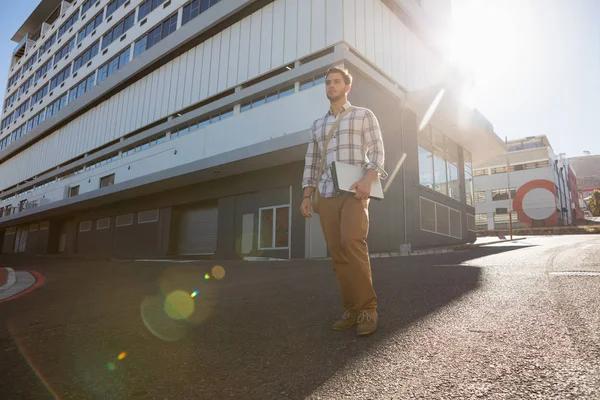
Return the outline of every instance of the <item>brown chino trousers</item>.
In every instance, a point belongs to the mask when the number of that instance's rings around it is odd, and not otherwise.
[[[377,297],[373,288],[370,261],[366,240],[369,228],[368,200],[362,200],[355,198],[353,194],[342,194],[329,198],[319,197],[318,204],[321,225],[327,245],[332,256],[334,273],[340,288],[343,310],[348,311],[352,310],[356,311],[367,310],[376,318],[377,314]]]

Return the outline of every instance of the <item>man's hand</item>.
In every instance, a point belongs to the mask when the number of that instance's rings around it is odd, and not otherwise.
[[[350,189],[356,189],[355,198],[364,200],[369,198],[369,197],[371,190],[372,181],[368,179],[363,178],[363,179],[356,182],[352,185]]]
[[[304,217],[308,218],[312,217],[312,206],[311,199],[309,198],[304,198],[302,202],[300,207],[302,214]]]
[[[356,189],[355,197],[359,199],[363,199],[364,200],[369,198],[373,181],[377,178],[377,173],[374,169],[369,169],[363,178],[363,179],[356,182],[352,185],[350,189]]]

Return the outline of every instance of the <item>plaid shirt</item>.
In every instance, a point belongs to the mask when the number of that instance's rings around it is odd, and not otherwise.
[[[322,176],[318,177],[322,151],[326,135],[336,119],[331,110],[322,117],[314,121],[311,127],[310,138],[305,158],[305,166],[302,183],[303,188],[308,187],[316,187],[318,182],[320,194],[324,197],[332,197],[336,194],[331,175],[330,167],[333,160],[349,164],[358,164],[367,169],[374,169],[382,179],[387,178],[387,173],[384,169],[384,146],[378,121],[372,111],[366,108],[357,107],[344,116],[337,130],[333,134],[326,152],[326,160]],[[352,105],[347,101],[342,108],[341,112]]]

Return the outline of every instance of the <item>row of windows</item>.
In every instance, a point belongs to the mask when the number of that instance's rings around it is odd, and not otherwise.
[[[55,179],[58,181],[89,171],[125,157],[144,150],[167,141],[166,134],[149,141],[124,150],[121,153],[117,152],[100,160],[93,164],[74,172],[70,172]],[[234,115],[232,108],[215,114],[209,117],[187,126],[179,129],[171,134],[171,139],[185,135],[200,128],[228,118]],[[55,182],[54,179],[40,186],[35,187],[2,200],[2,202],[10,201],[17,197],[45,187]],[[107,185],[110,185],[110,181],[107,181]]]
[[[146,35],[136,42],[134,48],[134,57],[136,57],[172,33],[177,29],[177,13],[161,23]],[[126,31],[132,27],[135,21],[135,11],[134,11],[124,18],[112,29],[103,36],[102,43],[102,49],[106,47]],[[98,77],[95,83],[100,83],[109,76],[129,62],[129,50],[126,49],[123,53],[111,60],[98,71]],[[97,41],[85,52],[75,59],[72,72],[74,73],[99,53],[99,45]],[[36,99],[36,101],[24,103],[20,114],[14,113],[9,116],[2,121],[2,129],[6,128],[24,112],[28,108],[30,104],[34,104],[46,95],[47,91],[42,97]],[[71,72],[71,65],[70,65],[62,71],[52,80],[49,91],[51,91],[68,77]],[[206,9],[220,1],[214,0],[206,3]],[[51,60],[42,68],[47,69],[50,67]],[[69,49],[73,47],[69,44],[63,48]],[[195,3],[193,2],[183,8],[190,7]],[[95,19],[101,18],[101,12]],[[138,16],[138,20],[142,18]]]
[[[93,18],[90,22],[79,31],[77,37],[77,44],[79,44],[88,36],[92,34],[92,33],[103,21],[104,12],[102,10],[97,16]]]
[[[134,58],[138,56],[153,46],[172,33],[176,31],[177,27],[177,13],[172,16],[157,26],[137,41],[134,46]]]
[[[427,125],[419,134],[418,158],[419,162],[419,183],[423,186],[450,197],[461,202],[461,196],[459,170],[458,164],[459,158],[459,146],[451,139],[445,135],[438,129]],[[466,200],[468,205],[473,205],[473,184],[471,155],[466,151],[464,151],[464,170],[466,190]]]
[[[48,92],[53,90],[68,78],[73,72],[73,74],[98,54],[99,50],[99,41],[74,60],[74,64],[70,65],[60,72],[51,80],[50,87],[45,86],[29,100],[2,121],[2,130],[8,126],[19,117],[33,104],[35,104],[43,98]],[[160,23],[146,35],[139,39],[134,46],[134,57],[138,56],[158,42],[175,31],[177,27],[177,13]],[[127,48],[120,54],[116,56],[99,69],[95,84],[99,84],[130,61],[130,48]],[[117,38],[124,32],[133,26],[135,15],[135,10],[122,20],[110,31],[104,35],[102,44],[103,48],[112,42],[113,38]],[[218,0],[205,3],[201,3],[201,9],[203,11],[202,5],[205,4],[206,9],[218,2]],[[75,95],[71,89],[70,101],[79,97],[82,93]],[[46,70],[51,66],[51,60],[43,68]],[[184,7],[193,7],[193,2]],[[4,142],[4,147],[13,142]],[[70,44],[64,48],[72,48]]]
[[[102,50],[106,49],[109,45],[134,26],[135,22],[135,10],[129,14],[121,20],[103,36],[102,41]]]
[[[541,168],[546,168],[550,166],[548,159],[543,161],[533,162],[521,164],[512,165],[508,166],[495,167],[488,170],[487,168],[481,169],[474,170],[475,176],[486,176],[491,173],[492,175],[496,174],[500,174],[509,172],[513,172]]]
[[[241,105],[241,113],[249,110],[274,101],[286,97],[295,93],[295,89],[294,84],[290,86],[282,89],[253,99]]]
[[[26,71],[33,66],[33,63],[43,56],[61,36],[73,26],[79,19],[80,15],[83,16],[91,6],[98,2],[98,0],[88,0],[82,6],[81,11],[77,11],[59,28],[58,32],[48,39],[40,48],[19,70],[14,76],[9,79],[8,88],[10,88],[19,78]],[[104,19],[104,10],[102,10],[85,26],[64,46],[54,55],[54,65],[63,58],[72,50],[75,44],[75,39],[77,39],[77,44],[81,43],[85,37],[89,35],[101,24]],[[123,0],[114,0],[108,4],[106,11],[106,19],[120,7],[127,2]],[[35,82],[46,73],[40,69],[34,74]],[[131,20],[135,23],[135,11],[133,11]],[[51,60],[45,66],[47,71],[51,65]],[[6,102],[5,108],[13,104],[11,102]]]
[[[137,223],[141,224],[157,222],[159,219],[159,210],[157,209],[140,212],[138,213]],[[118,227],[133,225],[134,218],[132,213],[116,216],[115,221],[115,226]],[[111,217],[107,217],[96,220],[96,230],[110,229],[111,225]],[[92,230],[92,221],[88,220],[79,222],[79,232],[88,232]]]
[[[82,66],[86,64],[94,58],[99,52],[99,40],[94,43],[79,56],[74,60],[73,65],[73,73],[76,73]]]
[[[540,148],[545,147],[544,143],[541,141],[534,141],[536,142],[523,143],[510,145],[508,148],[509,153],[510,152],[517,151],[529,149]]]
[[[184,25],[205,11],[212,6],[218,3],[221,0],[194,0],[183,8],[182,25]]]
[[[492,197],[492,201],[498,201],[514,199],[516,198],[516,188],[510,188],[510,192],[506,187],[502,189],[495,189],[491,191]],[[475,203],[482,203],[487,201],[486,191],[475,191]]]

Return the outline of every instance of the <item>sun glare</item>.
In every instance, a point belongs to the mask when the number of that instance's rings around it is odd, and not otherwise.
[[[449,38],[448,46],[450,63],[471,72],[477,86],[484,87],[501,77],[505,76],[518,51],[519,39],[519,25],[523,20],[526,0],[453,0],[453,6],[452,31]]]

